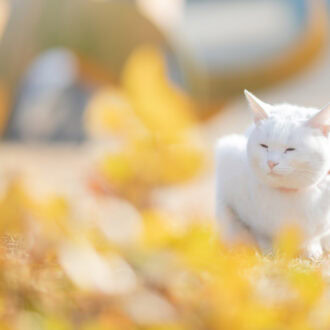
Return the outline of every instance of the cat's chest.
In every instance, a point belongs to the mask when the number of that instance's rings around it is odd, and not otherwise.
[[[309,234],[314,235],[321,233],[328,227],[330,210],[329,195],[328,190],[321,189],[316,187],[311,190],[297,193],[291,192],[283,192],[260,185],[254,184],[249,190],[248,197],[245,204],[245,210],[241,213],[246,215],[246,219],[250,225],[266,235],[271,236],[277,231],[285,225],[290,224],[298,224],[305,231]]]

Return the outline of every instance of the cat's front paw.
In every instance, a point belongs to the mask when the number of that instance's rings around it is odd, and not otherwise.
[[[307,245],[304,250],[304,256],[312,260],[319,260],[323,255],[323,250],[320,242],[312,242]]]

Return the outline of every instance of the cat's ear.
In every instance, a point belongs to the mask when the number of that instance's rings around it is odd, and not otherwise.
[[[329,136],[328,135],[330,132],[330,104],[329,104],[324,108],[307,122],[307,125],[311,127],[320,129],[325,136]]]
[[[244,93],[249,104],[251,109],[252,109],[254,117],[254,122],[257,124],[261,121],[266,119],[269,118],[269,115],[266,109],[268,105],[260,100],[255,96],[251,93],[249,91],[245,90]]]

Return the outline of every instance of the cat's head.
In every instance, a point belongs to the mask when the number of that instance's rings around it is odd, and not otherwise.
[[[307,117],[298,112],[311,110],[288,105],[274,106],[263,102],[247,91],[244,91],[253,112],[255,125],[250,134],[248,140],[247,153],[250,165],[254,172],[261,181],[268,185],[276,188],[295,189],[302,189],[316,184],[322,180],[327,174],[330,169],[330,145],[329,141],[330,125],[330,105],[320,111],[315,110]]]

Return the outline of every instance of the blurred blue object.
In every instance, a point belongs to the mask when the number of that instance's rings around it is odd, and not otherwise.
[[[194,58],[204,70],[223,72],[239,71],[245,68],[260,65],[260,61],[264,62],[287,49],[299,36],[307,23],[307,5],[305,1],[297,0],[264,0],[260,1],[234,0],[188,0],[182,22],[176,31],[180,44],[191,52]]]
[[[304,68],[319,52],[325,44],[327,28],[326,0],[185,0],[172,1],[170,6],[163,0],[123,0],[101,1],[79,0],[14,0],[11,15],[0,44],[0,95],[5,94],[0,103],[0,125],[5,126],[6,119],[10,118],[6,129],[5,138],[28,141],[83,141],[85,137],[83,129],[83,111],[93,88],[82,81],[81,74],[91,82],[115,84],[120,80],[121,72],[128,57],[136,47],[147,44],[163,49],[168,61],[168,73],[174,82],[181,85],[195,102],[198,115],[203,118],[219,110],[226,101],[241,93],[243,88],[256,89],[277,83]],[[64,47],[68,50],[59,49],[53,51],[53,47]]]
[[[169,37],[174,47],[183,80],[183,84],[200,106],[205,114],[213,113],[209,108],[218,109],[221,103],[242,92],[243,88],[253,89],[262,88],[280,81],[301,70],[320,52],[326,42],[327,28],[326,2],[322,0],[187,0],[180,19],[174,29],[169,29]]]
[[[55,142],[66,141],[79,142],[83,141],[85,137],[83,125],[83,114],[87,101],[92,89],[79,81],[79,75],[76,58],[70,51],[63,49],[55,49],[46,52],[39,57],[30,67],[20,86],[16,103],[6,134],[7,138],[13,140],[23,140],[29,142]]]

